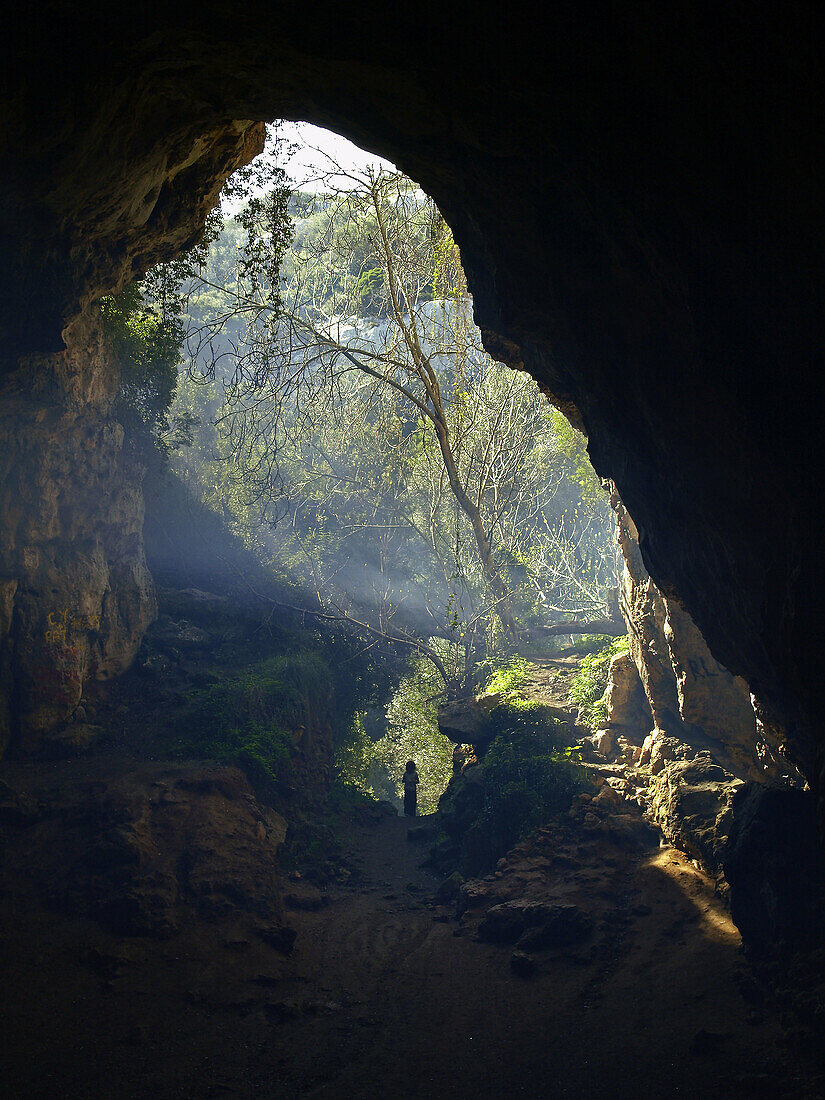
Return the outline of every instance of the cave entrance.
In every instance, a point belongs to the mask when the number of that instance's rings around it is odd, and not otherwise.
[[[371,662],[393,668],[389,692],[383,670],[346,701],[353,714],[339,716],[337,767],[340,780],[400,806],[400,777],[408,760],[416,760],[420,772],[419,813],[433,814],[452,774],[480,765],[495,737],[518,745],[519,759],[498,760],[496,786],[509,790],[509,810],[500,802],[496,830],[511,843],[559,805],[554,779],[579,752],[576,741],[603,716],[594,698],[571,698],[569,668],[546,663],[565,651],[568,661],[602,649],[625,628],[616,608],[618,561],[613,510],[588,461],[583,439],[526,375],[494,361],[483,348],[457,246],[440,210],[413,180],[328,131],[277,123],[261,157],[226,185],[221,216],[210,216],[205,241],[195,252],[151,272],[137,294],[104,307],[126,356],[148,339],[183,348],[176,378],[161,388],[151,376],[125,371],[121,405],[132,443],[166,451],[171,470],[198,503],[213,509],[287,591],[279,600],[322,630],[341,630],[358,641],[361,678]],[[438,721],[440,705],[467,710],[467,735]]]

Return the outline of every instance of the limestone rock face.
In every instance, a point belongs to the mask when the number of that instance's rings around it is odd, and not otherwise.
[[[698,728],[715,742],[723,744],[732,756],[740,749],[752,751],[757,739],[756,717],[747,685],[741,677],[735,677],[712,657],[702,636],[692,619],[676,601],[667,600],[664,630],[676,682],[680,716],[684,725]],[[753,757],[746,759],[743,752],[742,764],[750,766]]]
[[[649,816],[661,829],[667,840],[712,870],[720,870],[731,827],[731,809],[735,796],[744,784],[707,757],[699,757],[691,760],[673,760],[665,763],[652,780],[649,787]]]
[[[732,818],[728,823],[729,839],[723,853],[724,874],[729,886],[729,898],[732,917],[749,944],[759,950],[769,952],[782,942],[796,950],[816,947],[821,950],[823,938],[822,913],[825,902],[825,863],[821,847],[802,845],[799,840],[816,827],[816,802],[812,793],[793,788],[784,790],[747,784],[738,793],[732,804]]]
[[[645,729],[651,721],[651,713],[635,661],[631,653],[616,654],[611,660],[608,675],[608,685],[605,698],[607,709],[607,720],[609,725],[618,735],[623,729],[637,733],[641,729]]]
[[[19,394],[0,405],[0,680],[6,706],[0,717],[0,750],[10,738],[16,752],[37,750],[50,732],[71,716],[89,679],[103,679],[123,671],[131,661],[156,610],[154,587],[144,560],[142,533],[143,514],[142,473],[124,452],[123,428],[102,409],[71,403],[64,387],[48,406]]]
[[[759,727],[747,683],[724,668],[711,654],[701,632],[683,607],[675,600],[664,597],[649,576],[642,560],[636,526],[614,493],[613,501],[618,523],[618,535],[624,561],[621,589],[621,608],[628,626],[630,653],[652,717],[654,729],[652,738],[643,747],[643,763],[657,773],[666,759],[673,759],[673,747],[681,742],[698,749],[709,748],[715,759],[738,778],[764,781],[782,775],[777,744],[767,745],[764,725]],[[631,725],[629,707],[635,686],[629,666],[614,659],[608,691],[608,703],[625,725]],[[641,711],[636,701],[635,715]]]

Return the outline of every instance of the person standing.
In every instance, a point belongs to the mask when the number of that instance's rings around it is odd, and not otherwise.
[[[456,744],[452,754],[452,762],[453,774],[456,775],[460,774],[463,768],[467,758],[467,754],[463,745]]]
[[[404,786],[404,812],[405,816],[416,816],[417,798],[417,786],[420,780],[414,761],[410,760],[407,763],[402,779]]]

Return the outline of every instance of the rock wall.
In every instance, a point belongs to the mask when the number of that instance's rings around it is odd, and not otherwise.
[[[283,924],[283,906],[280,898],[277,851],[285,836],[286,824],[278,814],[258,803],[245,776],[237,769],[211,764],[159,764],[100,758],[93,763],[61,762],[47,770],[21,762],[4,771],[8,782],[0,781],[0,820],[4,826],[3,851],[7,874],[19,886],[20,880],[37,883],[53,908],[76,917],[88,914],[117,934],[165,937],[204,918],[215,922],[228,915],[249,917],[259,936],[288,951],[295,937]]]
[[[612,664],[608,694],[608,720],[618,733],[630,726],[640,713],[637,683],[643,688],[652,725],[644,749],[648,758],[670,739],[697,749],[709,749],[715,760],[736,777],[761,781],[781,778],[789,769],[780,759],[780,744],[757,718],[746,681],[733,675],[714,658],[693,619],[677,601],[664,596],[651,579],[642,560],[636,527],[614,490],[611,498],[617,518],[618,539],[624,562],[621,584],[620,604],[628,629],[631,656],[637,675],[636,683],[628,663],[617,657]],[[659,752],[663,761],[673,755]]]
[[[127,668],[156,612],[154,586],[144,559],[142,472],[124,452],[124,431],[107,410],[118,379],[99,329],[85,329],[79,349],[43,358],[37,365],[36,385],[29,374],[8,378],[0,405],[0,566],[0,749],[23,753],[41,749],[78,707],[88,679],[104,679]]]

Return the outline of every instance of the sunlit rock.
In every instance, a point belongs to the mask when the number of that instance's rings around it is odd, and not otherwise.
[[[439,728],[444,735],[458,745],[474,745],[485,744],[490,738],[489,718],[491,713],[502,700],[502,695],[495,693],[487,693],[472,698],[449,701],[439,705],[437,715]]]
[[[631,736],[638,737],[640,731],[648,729],[651,722],[651,714],[636,664],[631,653],[620,653],[611,658],[608,675],[608,685],[605,697],[608,726],[618,733],[623,732]]]
[[[624,560],[621,588],[621,609],[628,626],[631,658],[647,702],[647,716],[639,698],[628,662],[613,658],[607,695],[609,720],[627,728],[652,716],[654,729],[643,745],[640,762],[656,774],[667,760],[676,759],[678,743],[710,749],[715,759],[736,776],[764,781],[782,774],[776,760],[777,744],[769,752],[758,749],[768,733],[757,721],[746,681],[733,675],[712,656],[696,624],[678,602],[663,595],[652,581],[641,558],[637,528],[615,493],[613,501],[617,516],[619,542]]]
[[[744,784],[705,756],[690,760],[670,760],[657,772],[648,789],[650,817],[660,828],[668,841],[700,861],[708,868],[718,870],[729,834],[733,799]]]

